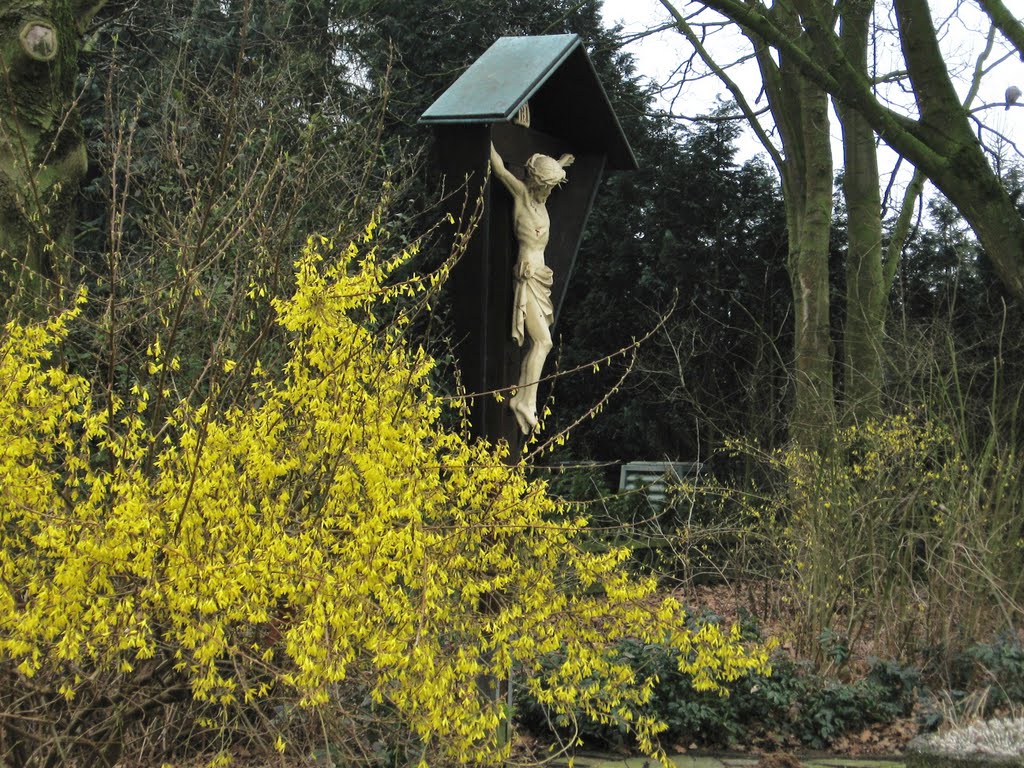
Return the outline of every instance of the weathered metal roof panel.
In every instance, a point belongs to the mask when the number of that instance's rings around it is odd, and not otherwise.
[[[478,59],[425,111],[420,120],[424,123],[491,122],[509,120],[581,43],[576,34],[554,35],[500,38]]]
[[[559,136],[572,143],[574,153],[591,152],[607,156],[609,170],[631,170],[637,167],[636,160],[589,57],[577,34],[500,38],[449,87],[422,115],[419,122],[442,126],[510,122],[523,105],[530,101],[531,128]]]

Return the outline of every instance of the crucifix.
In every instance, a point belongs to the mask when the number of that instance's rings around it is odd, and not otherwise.
[[[635,170],[634,156],[578,35],[551,35],[500,38],[449,87],[422,116],[421,122],[435,126],[439,164],[450,188],[466,183],[470,200],[481,195],[484,212],[451,279],[457,352],[464,385],[472,398],[471,421],[474,433],[493,442],[508,441],[515,457],[520,444],[543,425],[542,398],[552,371],[544,370],[585,224],[605,170]],[[462,213],[460,206],[452,206],[456,218]]]
[[[481,200],[483,212],[450,279],[456,351],[464,387],[471,398],[471,427],[474,435],[494,443],[507,442],[510,462],[519,461],[519,447],[544,424],[538,403],[545,380],[545,364],[553,345],[552,334],[566,292],[586,220],[605,170],[633,170],[637,164],[579,37],[575,35],[501,37],[448,88],[421,117],[421,122],[435,125],[439,164],[449,189],[466,185],[467,201]],[[502,695],[502,683],[484,675],[479,683],[482,696],[496,703]],[[458,221],[464,210],[455,195],[449,212]],[[484,598],[480,610],[494,610],[490,599]],[[507,738],[507,721],[499,730]]]
[[[492,143],[490,150],[492,174],[503,184],[513,198],[513,227],[518,246],[518,255],[513,274],[512,337],[521,348],[527,335],[530,343],[522,361],[516,390],[509,403],[521,433],[528,435],[539,427],[537,408],[537,393],[545,360],[552,347],[550,328],[554,321],[554,309],[551,297],[554,271],[545,263],[544,254],[550,235],[551,223],[546,204],[550,193],[566,180],[565,168],[575,162],[572,154],[564,154],[558,160],[539,153],[530,156],[526,163],[526,183],[510,173]]]

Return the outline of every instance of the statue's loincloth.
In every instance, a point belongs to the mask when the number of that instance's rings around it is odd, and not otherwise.
[[[526,314],[527,302],[534,301],[539,308],[546,324],[550,327],[554,320],[553,304],[551,297],[553,282],[553,271],[546,265],[535,267],[527,263],[520,262],[516,265],[515,273],[514,302],[512,324],[512,335],[519,346],[523,345],[526,334]]]

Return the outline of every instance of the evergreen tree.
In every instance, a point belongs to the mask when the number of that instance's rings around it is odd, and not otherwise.
[[[570,369],[618,350],[648,332],[666,312],[673,310],[662,329],[640,349],[635,371],[598,419],[581,427],[574,444],[592,458],[625,460],[660,457],[693,459],[714,444],[716,435],[746,432],[756,420],[765,440],[777,440],[787,387],[785,361],[792,343],[785,259],[786,243],[781,198],[769,169],[757,159],[738,166],[735,161],[737,129],[733,122],[710,122],[683,136],[663,128],[635,145],[642,171],[610,179],[600,198],[579,259],[573,293],[567,302],[562,330],[565,351],[562,368]],[[568,422],[618,379],[622,367],[614,365],[597,377],[585,372],[557,388],[558,405]]]

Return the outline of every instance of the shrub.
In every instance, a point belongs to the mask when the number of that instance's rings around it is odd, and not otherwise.
[[[973,683],[978,686],[986,686],[991,689],[989,700],[994,707],[1006,704],[1019,705],[1024,704],[1024,646],[1017,637],[1003,634],[992,643],[977,643],[968,649],[967,654],[974,663],[975,673]]]
[[[674,600],[651,603],[652,581],[634,581],[623,567],[627,551],[586,552],[578,543],[586,522],[558,506],[498,447],[468,441],[442,424],[450,406],[429,387],[433,360],[405,342],[410,313],[403,309],[386,322],[381,308],[404,298],[406,308],[427,303],[442,274],[385,283],[415,249],[385,259],[376,248],[374,220],[360,242],[337,247],[327,238],[312,237],[295,263],[295,293],[273,303],[290,352],[281,370],[247,370],[248,385],[238,386],[232,361],[224,362],[201,404],[175,397],[177,361],[154,339],[129,399],[98,399],[89,382],[64,370],[52,354],[74,321],[78,308],[35,326],[8,325],[0,344],[0,669],[4,684],[0,758],[20,765],[58,759],[113,764],[128,748],[151,760],[184,748],[227,756],[237,748],[308,754],[317,738],[325,749],[354,732],[366,746],[358,760],[395,754],[390,746],[373,747],[373,717],[398,719],[416,736],[399,744],[403,761],[430,758],[492,764],[508,749],[496,736],[504,705],[480,694],[480,680],[504,678],[514,663],[532,696],[556,713],[579,711],[603,723],[624,722],[644,750],[656,752],[657,720],[639,713],[654,682],[613,653],[623,636],[668,643],[698,689],[712,689],[766,666],[765,654],[712,627],[692,631]],[[158,398],[177,403],[168,417],[149,423],[150,402]]]
[[[981,447],[969,445],[956,426],[908,413],[838,429],[827,451],[812,451],[794,447],[766,454],[742,442],[730,446],[735,452],[760,458],[774,481],[756,489],[707,488],[704,493],[721,495],[740,511],[742,535],[762,554],[751,561],[774,565],[774,575],[788,591],[788,600],[795,613],[793,633],[799,656],[812,660],[817,668],[841,667],[847,659],[833,657],[820,641],[822,634],[847,637],[854,646],[871,631],[875,653],[915,663],[926,648],[942,647],[946,657],[932,660],[934,674],[949,678],[953,656],[972,642],[994,635],[1019,613],[1024,595],[1024,525],[1018,512],[1022,491],[1020,454],[997,434]]]

